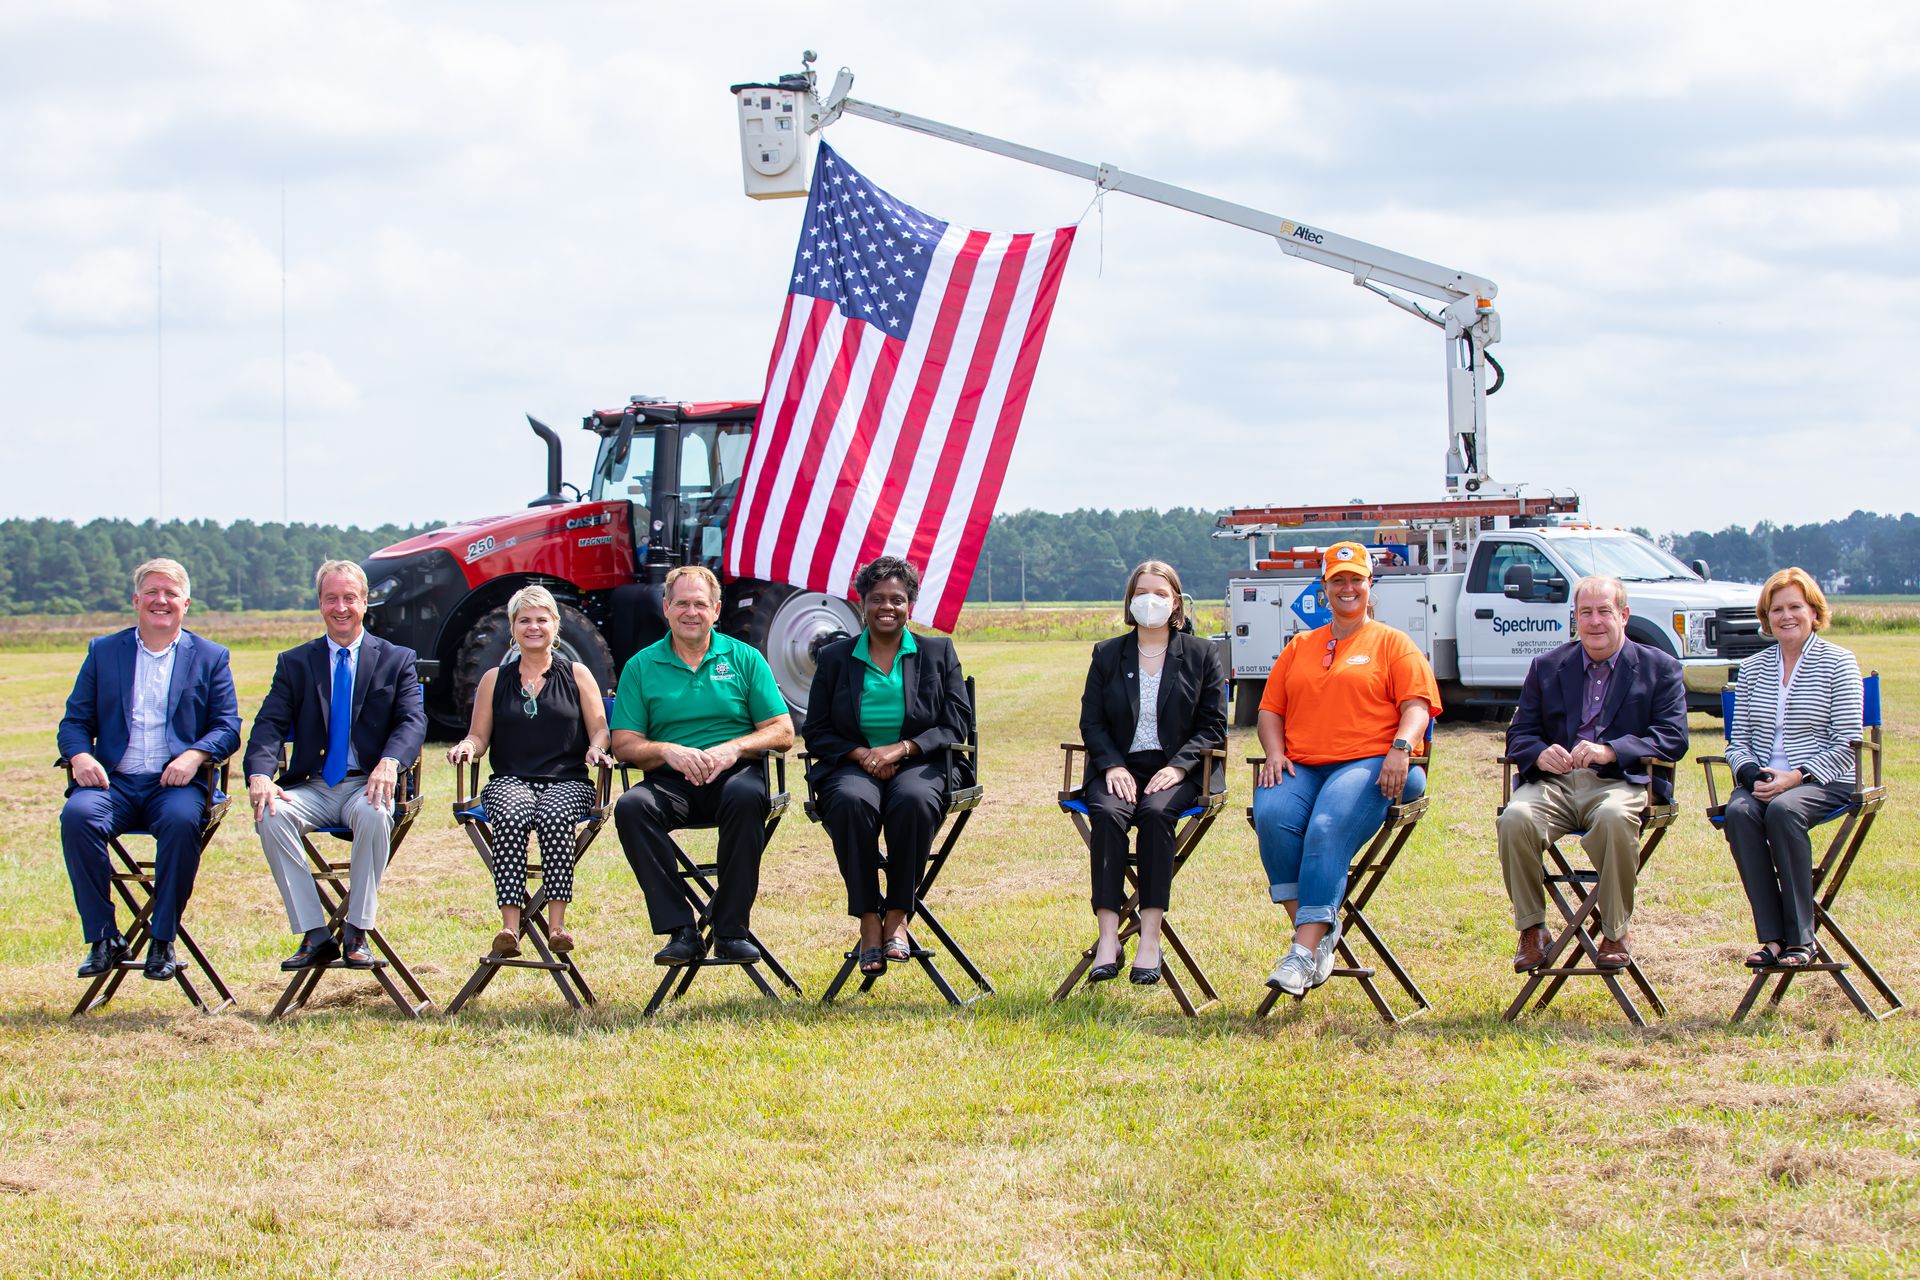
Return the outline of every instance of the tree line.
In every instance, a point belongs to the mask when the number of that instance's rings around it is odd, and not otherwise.
[[[1705,559],[1715,579],[1760,582],[1777,569],[1794,564],[1806,570],[1829,592],[1852,594],[1903,594],[1920,592],[1920,518],[1911,512],[1897,516],[1856,511],[1844,519],[1799,525],[1777,525],[1763,520],[1750,530],[1734,525],[1715,533],[1702,531],[1664,536],[1659,541],[1681,560]]]
[[[435,527],[386,525],[370,529],[328,525],[237,522],[224,526],[210,520],[131,523],[123,519],[98,519],[78,525],[69,520],[0,520],[0,612],[65,614],[125,609],[132,595],[131,572],[148,558],[165,557],[179,561],[189,570],[195,606],[216,610],[306,608],[314,602],[312,576],[316,567],[330,557],[362,560],[374,550]]]
[[[95,520],[87,522],[11,519],[0,521],[0,613],[67,613],[120,610],[130,598],[130,572],[144,559],[166,555],[188,566],[197,605],[220,610],[303,608],[312,603],[312,570],[328,557],[362,560],[374,550],[436,527],[431,524],[369,528],[293,523]],[[1191,595],[1217,598],[1227,579],[1247,567],[1247,543],[1212,537],[1216,512],[1177,507],[1168,511],[1083,509],[1062,513],[1026,511],[995,516],[969,591],[971,602],[1117,600],[1131,566],[1149,557],[1167,560],[1179,570]],[[1758,581],[1789,563],[1804,567],[1832,593],[1920,593],[1920,517],[1856,512],[1842,520],[1796,525],[1759,524],[1660,536],[1657,541],[1682,560],[1705,559],[1716,579]]]

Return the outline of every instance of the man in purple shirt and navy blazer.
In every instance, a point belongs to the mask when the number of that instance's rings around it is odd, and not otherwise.
[[[62,849],[89,949],[78,976],[95,978],[126,959],[128,945],[115,920],[108,839],[141,828],[155,837],[155,859],[151,941],[142,974],[151,980],[170,980],[180,969],[173,950],[179,918],[191,894],[201,855],[200,832],[211,802],[211,788],[202,766],[229,757],[239,745],[240,720],[227,649],[183,629],[191,598],[186,569],[171,559],[155,559],[142,564],[134,574],[135,626],[91,641],[58,730],[58,746],[73,778],[61,816]]]
[[[1649,777],[1648,759],[1680,760],[1689,746],[1685,689],[1681,665],[1670,655],[1626,638],[1629,611],[1625,586],[1618,578],[1589,576],[1577,582],[1573,593],[1576,640],[1533,659],[1506,740],[1522,780],[1497,822],[1503,872],[1519,935],[1513,969],[1523,973],[1540,966],[1549,948],[1542,857],[1546,844],[1574,830],[1585,830],[1582,843],[1599,875],[1602,941],[1598,949],[1602,968],[1625,968],[1632,956],[1629,930],[1639,866],[1640,821],[1650,781],[1661,804],[1671,801],[1669,781]]]

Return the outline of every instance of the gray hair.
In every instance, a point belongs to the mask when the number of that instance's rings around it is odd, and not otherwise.
[[[133,572],[133,591],[137,595],[144,580],[148,576],[158,575],[169,579],[179,587],[183,596],[191,598],[192,593],[188,573],[180,563],[170,558],[152,558],[140,564]]]
[[[1604,575],[1586,575],[1577,580],[1569,597],[1577,605],[1582,592],[1593,590],[1606,590],[1611,594],[1615,608],[1623,612],[1629,609],[1627,589],[1623,581],[1618,576]]]
[[[326,577],[337,575],[347,576],[357,583],[363,598],[368,594],[368,579],[363,569],[355,561],[340,559],[330,559],[321,564],[315,574],[314,583],[316,594],[321,590]]]

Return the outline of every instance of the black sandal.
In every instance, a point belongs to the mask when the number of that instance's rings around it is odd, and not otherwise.
[[[893,963],[906,963],[912,958],[910,945],[904,937],[894,937],[886,940],[882,948],[887,961]]]
[[[882,947],[860,947],[858,957],[859,972],[867,976],[877,976],[885,973],[887,966],[887,958]]]
[[[1794,945],[1785,948],[1775,962],[1774,967],[1779,969],[1790,970],[1804,969],[1815,962],[1816,957],[1812,948],[1800,945]]]
[[[1760,969],[1772,967],[1777,964],[1782,951],[1774,949],[1776,944],[1770,942],[1763,945],[1747,957],[1744,963],[1749,969]]]

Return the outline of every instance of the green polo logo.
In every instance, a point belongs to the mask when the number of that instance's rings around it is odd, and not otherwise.
[[[717,658],[714,665],[713,674],[715,679],[730,680],[734,676],[729,662],[724,658]]]

